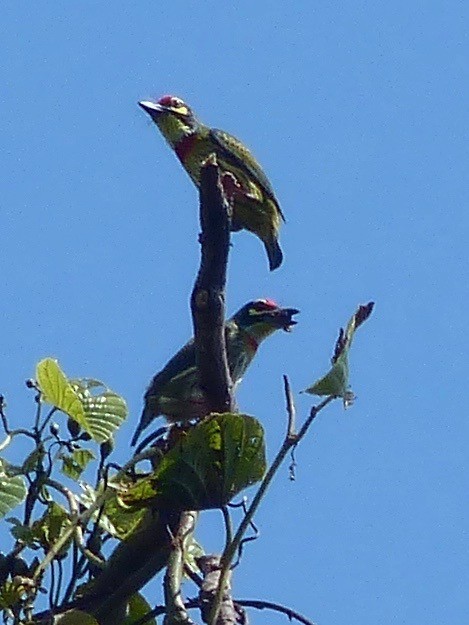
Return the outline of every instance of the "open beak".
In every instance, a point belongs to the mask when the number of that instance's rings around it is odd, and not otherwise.
[[[287,332],[291,330],[292,326],[298,322],[293,319],[293,315],[299,314],[300,310],[293,308],[279,308],[275,315],[275,320],[279,327],[280,328]]]

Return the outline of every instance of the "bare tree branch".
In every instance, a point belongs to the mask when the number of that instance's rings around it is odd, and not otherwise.
[[[239,605],[245,607],[250,607],[261,610],[268,609],[279,612],[286,615],[291,622],[294,619],[305,625],[315,625],[315,623],[299,613],[283,605],[268,601],[258,600],[249,600],[235,599],[235,605]]]
[[[193,320],[196,351],[196,360],[199,376],[199,383],[205,394],[209,412],[228,412],[234,410],[234,402],[232,394],[232,386],[227,359],[224,329],[226,276],[230,239],[231,210],[224,195],[221,183],[220,171],[213,154],[201,169],[200,197],[201,245],[201,264],[191,297],[191,309]]]
[[[220,556],[214,555],[206,555],[197,559],[198,565],[203,574],[204,579],[200,590],[199,597],[202,618],[205,623],[209,623],[215,597],[219,586],[221,570],[220,569]],[[231,571],[227,578],[220,604],[217,616],[217,625],[236,625],[240,623],[239,613],[235,608],[231,593]]]

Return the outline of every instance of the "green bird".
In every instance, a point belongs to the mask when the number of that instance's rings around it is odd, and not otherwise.
[[[166,365],[152,380],[144,396],[144,407],[140,421],[130,445],[135,445],[142,431],[158,416],[163,415],[171,422],[182,422],[206,416],[208,410],[198,380],[194,341],[192,338]],[[300,311],[293,308],[282,308],[270,299],[259,299],[246,304],[225,323],[225,336],[229,369],[234,387],[239,383],[247,368],[253,359],[261,342],[277,330],[282,329],[288,332],[296,322],[292,317]]]
[[[199,121],[189,106],[182,99],[172,96],[164,96],[158,102],[146,101],[138,102],[142,109],[149,114],[195,184],[199,187],[201,166],[210,154],[215,153],[220,167],[224,175],[222,181],[226,192],[233,202],[232,231],[246,229],[257,235],[264,243],[269,261],[270,271],[278,268],[282,263],[283,255],[278,242],[278,236],[281,220],[285,220],[271,185],[261,166],[245,145],[236,138],[224,131],[210,128]]]

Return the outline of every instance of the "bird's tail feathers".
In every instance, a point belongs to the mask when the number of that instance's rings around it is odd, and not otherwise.
[[[282,264],[283,258],[283,254],[279,244],[276,238],[273,238],[263,242],[264,243],[269,261],[270,272],[276,269]]]
[[[149,425],[153,418],[153,414],[148,405],[146,405],[143,410],[141,416],[140,421],[134,434],[131,441],[131,447],[135,446],[141,434],[145,428]]]

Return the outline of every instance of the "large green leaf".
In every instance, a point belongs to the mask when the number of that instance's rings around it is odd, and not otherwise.
[[[87,425],[86,429],[92,435],[93,439],[100,443],[107,441],[118,427],[122,424],[127,417],[128,413],[126,402],[122,397],[115,393],[98,380],[87,378],[70,380],[71,385],[82,403],[85,420]]]
[[[98,622],[89,614],[79,610],[73,609],[63,614],[58,616],[54,618],[54,625],[98,625]]]
[[[100,380],[86,378],[80,379],[68,379],[60,367],[57,361],[51,358],[46,358],[37,365],[36,376],[42,395],[42,400],[55,406],[75,421],[99,443],[106,442],[127,417],[128,412],[125,400],[103,384]]]
[[[43,401],[52,404],[78,422],[84,429],[88,430],[84,415],[83,407],[82,403],[55,359],[47,358],[39,362],[36,368],[36,379],[42,394]]]
[[[136,593],[131,596],[128,604],[127,615],[124,621],[123,625],[132,625],[138,621],[151,611],[151,607],[144,597],[140,593]],[[149,618],[145,623],[148,625],[156,625],[157,623],[156,618]]]
[[[243,489],[262,479],[266,466],[263,428],[255,418],[245,415],[227,413],[214,415],[182,434],[180,439],[168,453],[164,455],[158,467],[149,477],[143,478],[121,495],[122,502],[131,506],[153,506],[175,510],[200,510],[220,507],[226,504]]]
[[[10,475],[8,469],[8,464],[0,458],[0,518],[4,517],[7,513],[21,503],[26,498],[27,490],[25,482],[23,477],[18,475]]]
[[[360,325],[369,317],[375,304],[371,302],[366,305],[359,306],[356,312],[350,319],[345,330],[341,328],[332,359],[332,366],[328,373],[306,389],[304,392],[321,396],[328,396],[341,397],[346,408],[353,402],[354,396],[353,392],[349,389],[349,365],[348,356],[355,332]]]

